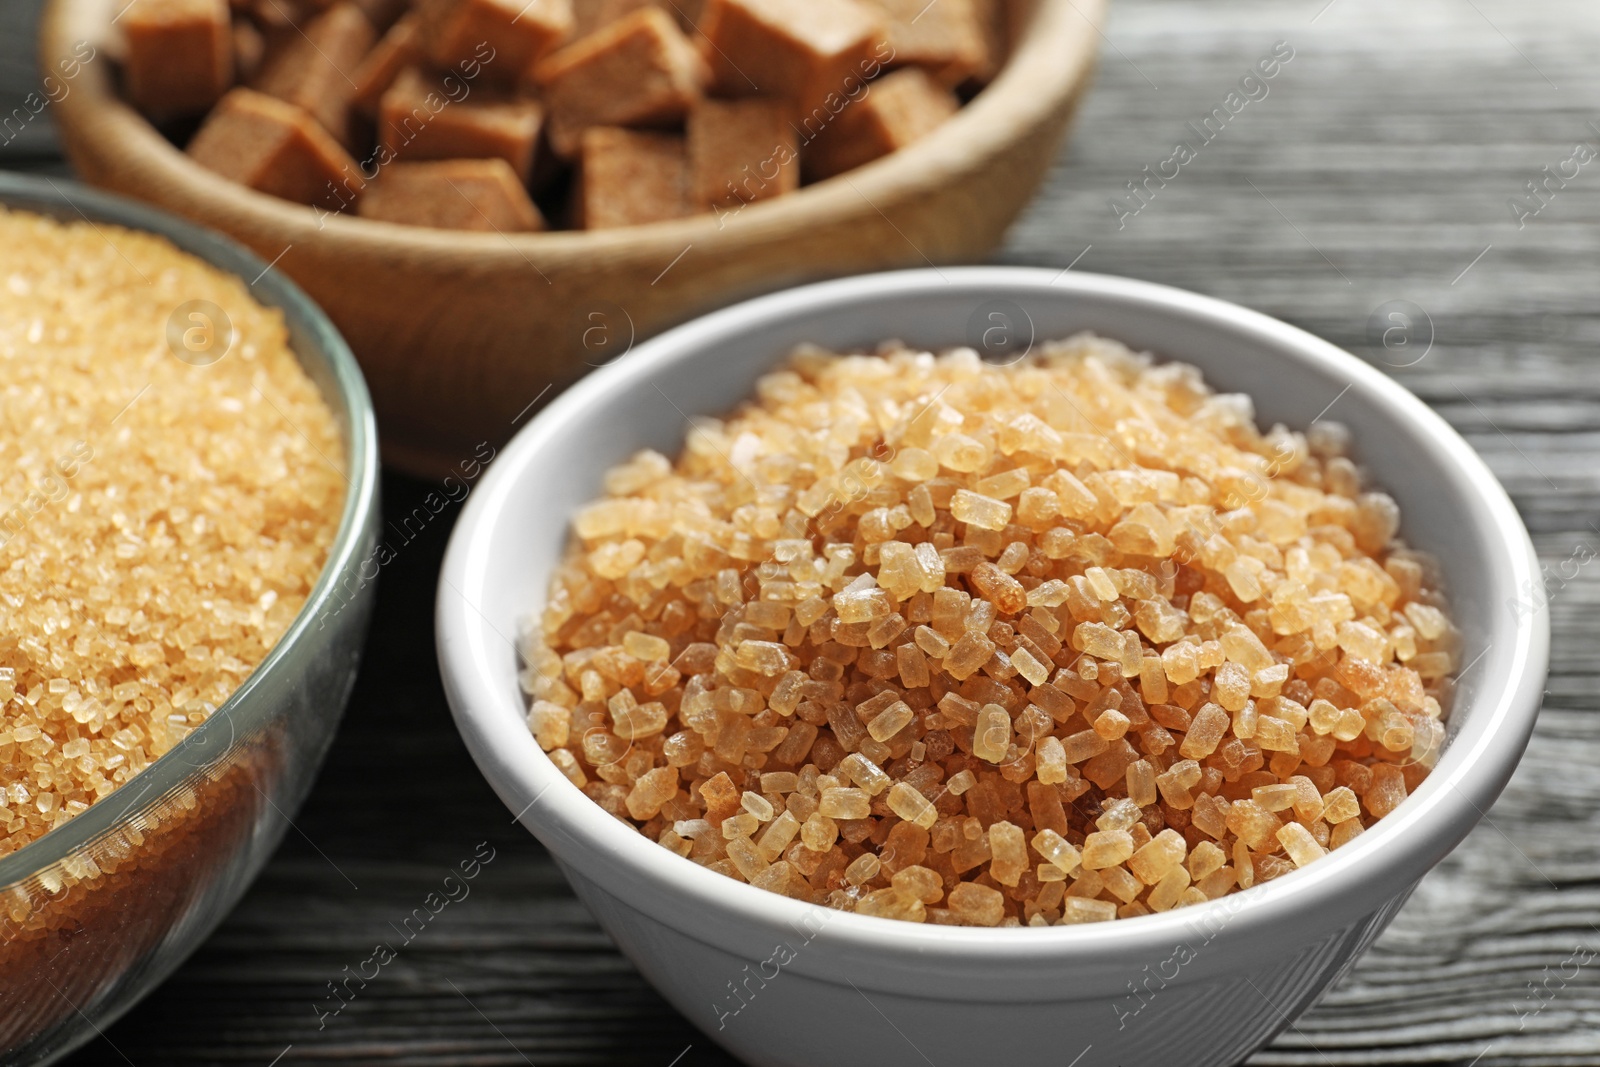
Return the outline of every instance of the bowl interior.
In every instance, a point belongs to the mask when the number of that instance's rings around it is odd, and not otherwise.
[[[1423,822],[1410,844],[1356,875],[1404,889],[1460,839],[1505,784],[1531,730],[1547,656],[1548,633],[1543,616],[1520,617],[1511,606],[1537,574],[1526,533],[1504,492],[1464,441],[1417,399],[1367,364],[1297,329],[1233,305],[1148,283],[1094,275],[1015,268],[960,268],[875,275],[801,288],[737,306],[665,334],[594,374],[538,416],[501,456],[458,526],[439,592],[440,649],[458,717],[484,769],[514,811],[551,784],[579,805],[587,801],[557,776],[526,732],[513,640],[525,618],[544,603],[548,576],[561,557],[574,509],[599,495],[604,470],[644,446],[677,456],[692,416],[725,413],[750,396],[755,380],[804,341],[848,352],[892,337],[935,350],[970,342],[1001,315],[1017,337],[1041,342],[1088,330],[1199,368],[1214,389],[1252,396],[1258,422],[1302,429],[1320,417],[1344,422],[1353,431],[1355,458],[1401,504],[1405,540],[1438,556],[1466,646],[1447,747],[1437,770],[1400,809],[1362,837],[1306,869],[1250,891],[1263,903],[1321,885],[1331,894],[1387,840]],[[687,877],[622,843],[595,806],[596,821],[547,798],[528,822],[544,834],[571,834],[572,819],[682,887]],[[1164,932],[1177,912],[1111,924],[1125,946],[1129,925]],[[1062,934],[1091,941],[1108,933],[1080,927],[1025,932],[1038,945]],[[929,927],[925,936],[943,939],[1013,933]],[[851,915],[829,930],[864,930],[887,922]],[[634,834],[641,847],[675,858]]]

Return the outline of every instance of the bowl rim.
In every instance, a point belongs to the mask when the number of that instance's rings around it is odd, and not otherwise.
[[[897,151],[838,176],[807,185],[789,195],[746,204],[736,212],[741,225],[727,228],[715,212],[607,230],[550,230],[528,233],[454,231],[397,224],[293,203],[235,183],[194,163],[119,95],[105,70],[90,66],[81,73],[78,89],[59,102],[63,125],[77,125],[85,108],[99,111],[95,135],[114,137],[94,151],[118,158],[118,169],[164,180],[189,196],[198,217],[235,216],[256,232],[279,234],[297,241],[338,240],[373,251],[417,254],[474,264],[528,262],[531,255],[546,254],[554,260],[721,241],[725,229],[749,240],[767,239],[796,225],[814,226],[819,218],[846,218],[887,200],[918,196],[951,173],[985,167],[1021,132],[1035,130],[1081,89],[1094,68],[1096,42],[1109,0],[1016,0],[1029,6],[1023,28],[1006,34],[1013,44],[993,80],[932,133]],[[40,46],[45,61],[66,52],[72,28],[105,29],[107,0],[49,0],[41,21]],[[1063,62],[1063,42],[1079,42],[1067,55],[1075,61]],[[80,152],[67,137],[69,156]]]
[[[523,488],[544,449],[604,397],[631,388],[635,378],[692,361],[709,340],[751,336],[766,322],[801,312],[815,317],[833,306],[965,286],[993,297],[1071,291],[1079,296],[1142,302],[1239,329],[1304,361],[1335,369],[1389,414],[1416,420],[1489,513],[1485,564],[1507,570],[1517,587],[1540,578],[1531,540],[1508,496],[1478,455],[1445,421],[1399,383],[1363,361],[1310,333],[1240,305],[1158,284],[1113,276],[1021,267],[956,267],[869,274],[790,289],[731,306],[664,333],[580,381],[523,426],[480,482],[455,526],[441,572],[436,607],[436,643],[445,689],[457,723],[479,767],[516,817],[567,862],[581,867],[551,843],[571,840],[577,855],[604,856],[607,865],[713,914],[732,915],[762,927],[798,929],[818,906],[761,890],[694,864],[619,822],[569,783],[536,745],[524,725],[526,699],[509,679],[497,678],[486,649],[502,640],[473,599],[491,580],[490,538],[508,499]],[[826,926],[817,937],[912,966],[932,952],[951,960],[1050,961],[1065,953],[1109,959],[1169,950],[1209,919],[1249,912],[1252,926],[1284,929],[1349,907],[1349,896],[1370,896],[1375,881],[1401,893],[1464,837],[1507,783],[1531,735],[1548,666],[1549,624],[1543,614],[1520,622],[1496,612],[1486,635],[1486,648],[1504,641],[1512,647],[1506,675],[1484,683],[1469,706],[1487,718],[1480,737],[1466,752],[1452,744],[1431,776],[1395,811],[1350,843],[1310,865],[1264,884],[1191,907],[1109,923],[1022,929],[932,926],[829,910]],[[713,935],[703,929],[689,934],[701,940]]]
[[[92,223],[106,223],[161,236],[180,250],[241,279],[256,278],[248,287],[258,303],[279,309],[288,323],[298,323],[313,342],[314,353],[294,352],[303,367],[308,359],[322,361],[336,395],[322,394],[345,433],[344,474],[347,486],[340,520],[325,561],[303,607],[260,663],[205,723],[110,794],[70,820],[0,860],[0,887],[15,885],[92,847],[100,838],[141,815],[226,758],[237,736],[248,736],[271,719],[264,703],[253,700],[254,692],[276,675],[309,639],[314,622],[332,598],[336,583],[366,549],[367,529],[378,505],[379,475],[376,422],[370,396],[352,352],[327,316],[285,275],[231,239],[146,204],[84,186],[74,181],[0,171],[0,209],[77,215]]]

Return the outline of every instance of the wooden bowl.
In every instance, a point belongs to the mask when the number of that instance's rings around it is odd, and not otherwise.
[[[148,201],[231,235],[286,273],[322,305],[346,337],[365,370],[377,412],[385,461],[419,475],[440,476],[508,437],[531,409],[591,368],[624,353],[632,342],[730,301],[810,280],[877,270],[984,259],[1045,176],[1091,69],[1105,0],[1008,0],[1013,47],[997,79],[941,128],[908,148],[849,173],[721,217],[709,215],[608,231],[502,235],[450,232],[330,215],[243,188],[196,165],[120,98],[112,61],[114,0],[50,0],[41,23],[41,60],[47,71],[83,40],[97,44],[101,57],[83,65],[68,94],[51,108],[69,157],[84,181]]]

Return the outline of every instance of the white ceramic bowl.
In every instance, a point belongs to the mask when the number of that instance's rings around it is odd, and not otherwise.
[[[870,275],[791,290],[726,309],[664,334],[577,384],[525,427],[481,482],[456,527],[442,573],[437,610],[438,653],[456,721],[481,769],[512,812],[554,853],[580,897],[650,981],[708,1035],[751,1064],[787,1067],[1018,1062],[1070,1065],[1232,1065],[1269,1040],[1321,994],[1389,922],[1420,878],[1467,834],[1509,780],[1535,722],[1548,662],[1548,620],[1512,609],[1540,575],[1528,536],[1505,493],[1466,443],[1416,398],[1362,361],[1300,330],[1234,305],[1161,286],[1104,276],[1030,269],[964,268]],[[575,508],[599,494],[604,470],[642,446],[677,453],[690,415],[727,412],[750,393],[755,379],[804,340],[848,350],[892,337],[933,349],[966,343],[998,311],[1041,341],[1090,330],[1198,367],[1216,389],[1251,394],[1260,422],[1304,427],[1326,409],[1353,430],[1357,458],[1402,505],[1406,540],[1439,556],[1467,646],[1448,744],[1434,773],[1393,813],[1355,841],[1304,869],[1231,897],[1169,913],[1088,926],[1000,929],[924,926],[830,911],[752,888],[683,860],[614,819],[565,781],[527,733],[513,641],[521,621],[542,604]]]

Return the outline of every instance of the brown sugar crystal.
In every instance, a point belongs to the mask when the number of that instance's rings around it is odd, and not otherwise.
[[[126,43],[124,73],[128,95],[137,106],[153,114],[166,115],[202,112],[216,102],[231,86],[234,76],[233,40],[227,0],[143,0],[124,11],[120,20]]]
[[[302,31],[292,37],[267,60],[253,88],[302,108],[343,144],[350,144],[349,107],[358,85],[353,76],[374,42],[374,29],[366,17],[353,3],[339,2],[305,24]]]
[[[362,217],[413,225],[449,229],[501,232],[530,232],[544,229],[544,222],[512,168],[502,159],[463,159],[421,163],[394,163],[383,169],[375,182],[369,184],[357,208]]]
[[[865,95],[846,106],[833,122],[822,129],[803,149],[803,164],[808,176],[814,179],[828,178],[889,154],[921,138],[956,113],[960,105],[955,96],[920,68],[907,68],[890,73],[872,84]]]
[[[9,855],[107,798],[207,720],[249,676],[297,616],[323,567],[345,496],[340,433],[332,413],[290,349],[283,315],[254,301],[245,280],[220,271],[151,234],[0,210],[0,236],[11,284],[0,288],[0,345],[6,353],[6,421],[0,425],[0,560],[7,595],[0,607],[0,856]],[[220,358],[202,367],[166,349],[174,306],[191,299],[223,308],[231,323],[231,342]],[[126,832],[152,834],[153,824],[140,822]],[[201,804],[216,793],[201,782]]]
[[[1044,345],[1013,366],[985,365],[969,348],[935,356],[888,344],[872,355],[841,356],[808,346],[758,382],[753,399],[724,418],[697,422],[677,463],[647,450],[607,473],[606,497],[578,510],[570,552],[523,647],[530,730],[569,782],[653,840],[718,873],[816,904],[907,921],[1011,927],[1105,921],[1187,907],[1288,873],[1343,845],[1404,802],[1436,760],[1461,639],[1450,621],[1433,562],[1397,541],[1399,509],[1342,455],[1343,436],[1320,424],[1311,435],[1254,426],[1247,398],[1212,394],[1197,372],[1088,335]]]
[[[775,100],[753,98],[731,101],[702,99],[690,111],[686,125],[691,197],[698,210],[767,199],[794,191],[799,185],[799,157],[796,131],[791,123],[787,105]]]
[[[467,83],[427,75],[414,68],[401,72],[380,99],[378,126],[381,159],[396,158],[410,162],[459,158],[498,158],[507,162],[523,183],[532,175],[545,112],[537,101],[497,95],[483,88],[470,88]]]
[[[340,144],[304,110],[273,97],[242,87],[230,91],[206,119],[186,150],[198,164],[252,189],[303,204],[339,209],[353,196],[359,196],[362,183],[356,164]]]
[[[556,153],[569,157],[577,153],[582,132],[593,126],[649,126],[681,119],[699,95],[707,76],[704,61],[673,19],[663,11],[654,7],[639,10],[552,54],[540,62],[533,71],[549,110],[549,138]]]
[[[925,0],[863,0],[882,14],[887,24],[887,37],[895,65],[912,65],[924,68],[945,86],[958,86],[987,71],[992,64],[990,35],[984,23],[985,12],[978,0],[943,0],[930,4]]]
[[[683,217],[691,213],[688,191],[688,168],[684,139],[675,135],[596,126],[582,136],[578,187],[575,199],[578,226],[589,229],[604,229]]]
[[[535,60],[561,43],[571,31],[573,18],[570,0],[419,0],[414,9],[422,25],[423,38],[434,65],[447,70],[474,63],[486,79],[503,84],[515,83]]]
[[[790,98],[802,112],[829,107],[830,98],[853,98],[879,69],[888,53],[884,23],[875,10],[855,0],[707,0],[698,25],[708,44],[706,54],[718,92],[730,95],[763,95]]]

